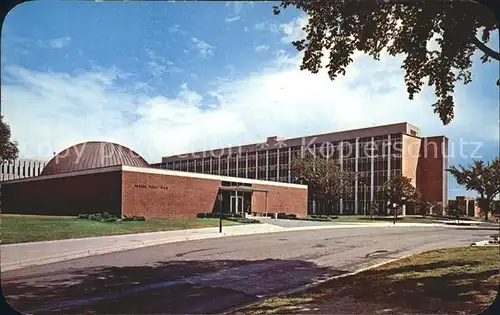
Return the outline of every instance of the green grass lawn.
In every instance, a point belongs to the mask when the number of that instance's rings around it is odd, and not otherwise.
[[[61,216],[21,215],[10,215],[0,214],[1,238],[1,243],[5,244],[77,238],[99,236],[165,231],[209,227],[214,227],[219,225],[219,219],[199,219],[195,218],[191,219],[146,219],[146,221],[133,221],[108,223],[79,219],[75,217]],[[235,222],[223,220],[223,226],[240,224]]]
[[[404,314],[411,313],[434,314],[478,314],[492,304],[499,289],[500,277],[499,273],[498,246],[487,246],[483,247],[461,247],[437,250],[416,255],[355,275],[326,282],[315,288],[290,296],[270,298],[262,302],[239,311],[233,314],[311,314],[311,312],[318,314]]]

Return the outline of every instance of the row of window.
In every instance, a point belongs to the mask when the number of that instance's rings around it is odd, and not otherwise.
[[[40,175],[46,163],[37,162],[23,161],[17,161],[14,163],[5,163],[0,166],[1,174],[5,176],[13,176],[17,178],[37,176]]]
[[[270,167],[274,167],[278,165],[287,167],[289,160],[287,159],[280,160],[280,163],[277,163],[277,159],[270,159],[262,158],[236,163],[236,160],[233,161],[223,158],[219,159],[212,159],[212,161],[192,160],[188,161],[170,162],[164,164],[165,168],[169,169],[199,172],[210,169],[215,170],[227,168],[229,163],[229,169],[236,169],[250,167],[248,168],[259,166],[265,167],[266,163]],[[374,170],[384,170],[390,168],[401,169],[401,160],[402,158],[400,154],[393,154],[390,159],[390,163],[388,157],[366,158],[358,158],[358,171],[366,171],[371,170],[372,162]],[[352,172],[356,171],[355,167],[356,159],[354,158],[346,158],[342,160],[342,165],[344,169]],[[340,164],[339,159],[336,163]]]

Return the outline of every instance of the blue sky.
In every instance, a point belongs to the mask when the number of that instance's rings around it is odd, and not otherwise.
[[[429,105],[435,102],[432,90],[426,89],[412,101],[408,101],[400,59],[384,56],[379,63],[358,53],[346,76],[331,82],[323,71],[315,75],[299,70],[300,56],[289,43],[301,36],[300,26],[307,22],[303,13],[289,9],[279,16],[272,14],[273,2],[135,2],[49,1],[42,0],[18,6],[6,16],[2,31],[2,113],[11,125],[13,138],[19,141],[22,157],[46,158],[77,142],[92,140],[109,140],[134,148],[150,162],[157,162],[165,155],[261,141],[273,134],[285,138],[373,125],[407,121],[419,127],[424,136],[443,135],[449,137],[456,151],[449,163],[468,163],[477,146],[476,156],[487,160],[498,155],[498,90],[495,84],[498,76],[498,63],[475,64],[473,82],[467,86],[456,86],[456,117],[450,125],[443,126]],[[451,179],[451,195],[464,193]],[[460,141],[470,143],[463,146],[464,156],[458,156]],[[498,34],[494,34],[490,43],[498,42]]]

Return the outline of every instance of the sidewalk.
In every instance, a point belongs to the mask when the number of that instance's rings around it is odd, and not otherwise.
[[[160,232],[121,235],[37,242],[1,245],[1,271],[3,272],[35,265],[39,265],[96,255],[128,250],[163,244],[185,241],[232,236],[270,233],[292,231],[300,231],[322,229],[366,227],[389,227],[394,226],[398,227],[421,226],[444,226],[440,224],[408,223],[399,223],[395,224],[386,223],[371,223],[343,224],[339,223],[328,225],[293,227],[283,227],[267,223],[239,225],[223,227],[223,233],[218,233],[220,228],[216,227]]]

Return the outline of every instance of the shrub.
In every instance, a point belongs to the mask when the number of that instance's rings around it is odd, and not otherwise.
[[[89,219],[89,214],[79,214],[78,217],[78,219]]]
[[[197,218],[206,218],[206,214],[204,213],[198,213],[197,216]]]
[[[113,222],[117,221],[117,218],[109,217],[105,217],[107,218],[103,218],[102,217],[101,222]]]
[[[122,221],[133,221],[133,217],[125,216],[122,218]]]
[[[260,223],[260,221],[254,219],[240,218],[232,217],[228,217],[227,220],[236,222],[245,224],[250,223]]]
[[[212,215],[214,214],[210,213],[205,213],[205,218],[212,218],[213,216]]]
[[[283,219],[287,218],[287,214],[285,213],[278,213],[278,216],[277,214],[278,219]]]
[[[145,221],[145,217],[141,216],[124,216],[122,219],[122,221]]]
[[[297,215],[295,214],[287,214],[285,218],[288,219],[297,219]]]

